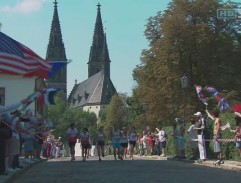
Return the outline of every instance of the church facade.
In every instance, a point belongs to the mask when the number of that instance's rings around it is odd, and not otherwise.
[[[82,82],[78,83],[76,81],[74,86],[68,98],[68,103],[69,107],[74,108],[81,108],[85,111],[94,112],[99,119],[103,111],[105,111],[110,102],[112,96],[116,94],[116,90],[111,80],[110,75],[110,65],[111,61],[110,61],[107,43],[106,34],[104,31],[102,21],[101,15],[100,4],[98,4],[96,21],[95,25],[92,45],[90,49],[89,59],[87,65],[88,63],[88,78]]]

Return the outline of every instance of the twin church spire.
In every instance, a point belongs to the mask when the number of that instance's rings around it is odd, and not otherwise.
[[[96,74],[101,71],[104,75],[104,77],[109,78],[106,80],[110,80],[110,61],[107,43],[106,38],[106,34],[103,27],[101,15],[101,6],[98,2],[97,9],[97,14],[93,38],[92,45],[90,49],[88,64],[88,78]],[[54,12],[51,27],[48,46],[46,56],[46,60],[67,62],[66,54],[62,36],[61,29],[58,12],[58,4],[57,0],[54,0]],[[47,80],[47,87],[59,88],[63,89],[65,93],[62,98],[67,99],[67,67],[65,66],[53,77]]]
[[[94,32],[93,38],[92,45],[90,49],[90,52],[88,64],[88,77],[90,77],[95,74],[99,72],[101,70],[103,70],[106,76],[110,77],[110,60],[108,50],[106,39],[106,34],[104,31],[102,21],[100,8],[101,6],[98,2],[97,9],[97,14]]]

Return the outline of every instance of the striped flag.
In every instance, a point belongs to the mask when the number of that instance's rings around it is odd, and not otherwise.
[[[202,87],[199,85],[195,85],[195,87],[199,100],[200,100],[206,105],[208,105],[208,98],[205,97],[202,92]]]
[[[54,96],[59,89],[55,88],[47,88],[42,95],[37,98],[39,99],[37,99],[39,104],[42,105],[52,105],[56,104],[54,102]]]
[[[29,77],[35,76],[43,78],[48,78],[48,71],[51,70],[51,65],[35,53],[30,49],[29,48],[13,39],[1,32],[0,33],[0,72],[2,72],[8,74],[14,75],[31,76]]]
[[[218,92],[215,88],[211,87],[207,87],[206,89],[214,98],[215,96],[216,102],[217,102],[220,109],[221,112],[222,110],[222,112],[229,108],[229,104],[228,103],[221,93]]]
[[[230,128],[230,124],[231,123],[227,122],[228,123],[220,127],[222,131],[223,130],[227,130],[225,129]]]
[[[51,72],[50,70],[48,73],[48,77],[51,78],[55,76],[58,72],[59,71],[64,67],[66,67],[67,64],[71,62],[69,61],[49,61],[49,64],[53,65],[52,66]]]

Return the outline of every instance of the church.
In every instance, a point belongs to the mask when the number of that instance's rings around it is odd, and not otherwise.
[[[89,55],[89,59],[87,63],[88,67],[88,78],[78,84],[76,79],[75,84],[68,97],[66,93],[67,89],[67,67],[63,67],[55,76],[46,81],[48,87],[60,88],[65,92],[58,94],[61,98],[66,99],[68,104],[70,108],[80,108],[85,111],[94,112],[99,119],[103,111],[105,111],[109,103],[110,103],[111,97],[117,93],[115,88],[111,80],[110,75],[110,65],[111,61],[109,55],[107,43],[106,34],[103,27],[101,15],[101,6],[98,2],[97,9],[97,15],[94,30],[93,40]],[[52,22],[50,35],[46,58],[51,61],[60,61],[67,62],[64,45],[62,38],[61,28],[59,18],[58,16],[57,1],[55,0],[54,5],[54,13]]]

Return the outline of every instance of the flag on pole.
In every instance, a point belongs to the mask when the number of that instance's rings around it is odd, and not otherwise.
[[[69,62],[70,64],[70,61],[49,61],[49,64],[52,65],[52,69],[48,72],[48,77],[50,78],[55,76],[59,70],[66,66]]]
[[[18,42],[5,34],[1,32],[0,33],[0,72],[7,73],[5,74],[18,75],[35,76],[43,78],[48,78],[48,71],[51,70],[51,65],[35,53],[30,49],[24,45]]]
[[[208,105],[208,98],[204,97],[203,93],[202,92],[202,87],[199,85],[195,85],[196,90],[199,100],[200,100],[206,105]]]
[[[54,96],[59,89],[55,88],[47,88],[42,95],[38,97],[38,103],[41,105],[55,105],[54,100]]]
[[[229,108],[229,104],[228,103],[221,93],[218,92],[215,88],[211,87],[207,87],[206,90],[210,93],[211,93],[212,96],[215,97],[216,101],[217,102],[220,109],[221,112],[222,110],[222,112]]]

